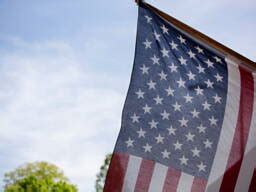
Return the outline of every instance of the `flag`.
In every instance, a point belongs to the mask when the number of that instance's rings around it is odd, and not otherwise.
[[[256,106],[255,77],[251,70],[240,65],[236,60],[226,56],[210,45],[197,39],[164,18],[145,4],[141,3],[139,9],[135,59],[129,88],[122,115],[122,123],[105,183],[104,192],[162,192],[185,192],[189,191],[196,192],[237,191],[235,192],[255,191],[256,168]]]

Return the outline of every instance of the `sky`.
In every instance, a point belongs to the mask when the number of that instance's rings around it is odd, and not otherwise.
[[[3,186],[3,176],[5,172],[10,171],[27,162],[39,161],[44,160],[55,164],[60,167],[73,183],[77,185],[80,191],[93,192],[96,175],[107,153],[112,152],[120,127],[122,109],[129,84],[134,55],[137,19],[137,7],[133,0],[127,1],[114,0],[110,1],[68,0],[22,0],[0,0],[0,154],[0,185]],[[147,2],[153,5],[242,54],[252,60],[256,61],[255,39],[256,23],[256,0],[186,0],[182,1],[174,0],[148,0]]]

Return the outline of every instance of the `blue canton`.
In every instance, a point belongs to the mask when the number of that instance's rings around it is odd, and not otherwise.
[[[143,6],[139,8],[139,14],[136,47],[134,65],[130,85],[122,115],[122,122],[121,129],[114,152],[126,153],[154,161],[198,177],[207,179],[209,175],[214,158],[222,126],[225,108],[227,91],[227,78],[228,76],[227,65],[223,57],[219,56],[208,48],[197,42],[177,29],[157,15]]]

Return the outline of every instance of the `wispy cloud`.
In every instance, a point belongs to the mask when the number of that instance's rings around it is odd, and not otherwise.
[[[254,0],[247,0],[243,1],[237,0],[228,0],[206,1],[198,0],[176,1],[163,0],[159,1],[155,0],[149,0],[148,2],[153,4],[157,7],[180,20],[211,37],[229,47],[251,59],[255,61],[256,59],[255,49],[254,46],[256,42],[256,38],[251,38],[254,36],[253,33],[256,29],[256,24],[255,19],[256,15],[255,11],[256,7],[256,4]]]
[[[87,64],[77,60],[76,55],[70,45],[64,42],[58,42],[50,41],[46,42],[28,43],[18,39],[12,39],[13,51],[2,55],[0,60],[1,64],[0,74],[1,78],[0,87],[1,87],[0,98],[2,105],[0,112],[0,145],[5,157],[0,158],[0,164],[9,166],[0,168],[1,173],[21,164],[28,161],[45,160],[55,163],[63,169],[73,182],[78,184],[81,191],[89,191],[93,189],[93,185],[96,173],[104,157],[103,155],[113,150],[113,140],[117,135],[120,124],[120,115],[124,97],[124,93],[112,88],[113,81],[120,81],[114,77],[108,77],[87,69]],[[12,162],[7,163],[11,158]]]

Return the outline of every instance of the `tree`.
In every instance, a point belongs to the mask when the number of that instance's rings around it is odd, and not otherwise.
[[[4,175],[4,184],[5,182],[4,191],[7,192],[76,192],[78,191],[75,185],[71,184],[68,179],[64,174],[62,170],[61,170],[56,166],[52,164],[45,162],[35,162],[33,163],[28,163],[18,168],[13,171],[9,172]]]
[[[108,155],[107,154],[103,164],[100,168],[100,172],[97,174],[96,179],[97,177],[95,185],[96,191],[97,192],[101,192],[103,191],[103,187],[104,185],[107,172],[110,162],[111,158],[111,157],[113,155],[109,154]]]

